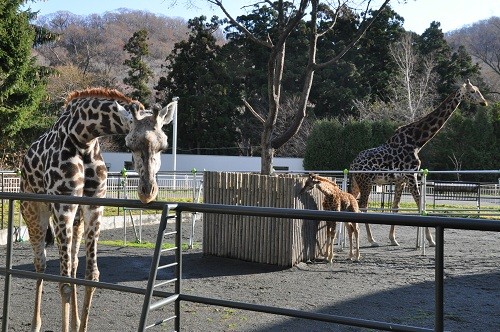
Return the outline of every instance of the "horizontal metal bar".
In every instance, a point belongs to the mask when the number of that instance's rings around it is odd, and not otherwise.
[[[175,266],[176,266],[179,264],[176,262],[168,264],[165,265],[162,265],[157,267],[158,270],[169,268]]]
[[[62,282],[79,285],[86,286],[94,287],[103,289],[139,294],[145,296],[146,290],[142,288],[121,285],[97,281],[93,281],[84,279],[66,277],[58,275],[48,274],[43,274],[32,271],[29,271],[17,269],[7,269],[3,267],[0,267],[0,275],[6,275],[8,273],[14,276],[27,278],[35,280],[42,278],[47,281],[56,282]],[[158,291],[154,291],[152,295],[159,297],[167,297],[172,295],[172,292]]]
[[[153,286],[154,288],[158,287],[178,281],[178,278],[175,278],[171,279],[158,283]]]
[[[170,232],[166,232],[165,231],[164,236],[174,235],[178,233],[176,231],[172,231]]]
[[[0,192],[0,199],[10,199],[17,200],[34,201],[50,203],[58,203],[79,204],[88,205],[111,206],[118,207],[137,208],[147,210],[162,210],[166,203],[169,205],[171,210],[175,210],[177,203],[173,203],[156,201],[145,204],[138,200],[105,198],[83,197],[60,195],[32,194],[22,193]]]
[[[199,203],[179,203],[175,210],[182,212],[191,212],[196,211],[206,213],[228,214],[253,216],[315,220],[334,221],[354,221],[362,223],[430,227],[442,226],[446,228],[475,230],[486,231],[500,231],[500,220],[449,217],[400,215],[396,214],[370,213],[358,213],[354,214],[350,212],[336,211],[324,211],[300,209],[260,207],[237,205],[230,205]]]
[[[148,329],[153,327],[158,326],[166,322],[171,321],[171,320],[176,318],[178,316],[174,316],[161,320],[155,322],[155,323],[145,327],[145,329]]]
[[[340,211],[325,211],[285,208],[258,207],[252,206],[197,203],[179,203],[153,202],[145,204],[137,200],[109,199],[53,195],[10,193],[0,192],[0,198],[20,200],[46,201],[50,203],[63,203],[93,205],[128,207],[136,207],[160,210],[167,204],[171,210],[182,212],[197,212],[254,216],[333,221],[354,221],[364,223],[430,227],[442,226],[446,228],[488,231],[500,231],[500,222],[496,220],[429,216],[403,216],[395,214],[371,213],[357,213],[353,219],[353,213]]]
[[[342,316],[318,313],[297,310],[285,308],[275,307],[225,300],[182,294],[181,293],[179,298],[181,301],[185,301],[233,308],[280,315],[292,317],[309,319],[358,327],[370,328],[389,331],[434,331],[431,329],[423,328],[383,322],[360,319]]]
[[[178,249],[177,247],[171,247],[173,248],[169,248],[163,249],[161,250],[162,254],[164,252],[174,251]]]
[[[151,310],[155,310],[160,307],[166,305],[175,301],[179,299],[179,294],[175,294],[173,295],[162,299],[155,302],[151,304],[150,305],[149,309]]]

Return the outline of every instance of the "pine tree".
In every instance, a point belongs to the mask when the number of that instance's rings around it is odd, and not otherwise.
[[[154,77],[152,71],[144,60],[144,57],[149,54],[149,50],[147,42],[148,40],[148,34],[145,29],[141,29],[133,34],[133,35],[123,49],[131,55],[130,59],[124,60],[124,65],[129,66],[128,76],[123,79],[124,83],[129,85],[135,89],[131,94],[132,97],[142,102],[146,107],[149,103],[149,99],[151,95],[151,91],[147,85],[150,77]]]
[[[12,167],[15,159],[21,155],[20,151],[27,143],[21,133],[29,129],[40,127],[39,107],[45,96],[45,79],[47,70],[35,64],[35,60],[31,53],[35,40],[40,41],[42,36],[38,36],[35,27],[30,24],[30,20],[36,15],[29,10],[22,10],[21,6],[27,1],[23,0],[5,0],[0,2],[0,124],[0,148],[3,153],[2,167]]]

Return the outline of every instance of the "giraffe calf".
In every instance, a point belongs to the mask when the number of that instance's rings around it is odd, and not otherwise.
[[[324,194],[323,207],[324,210],[339,211],[360,212],[357,201],[354,196],[341,190],[336,183],[326,178],[310,173],[299,195],[316,187]],[[344,222],[348,233],[350,246],[349,259],[359,261],[360,257],[359,246],[359,225],[355,222]],[[336,236],[336,221],[327,221],[327,246],[327,262],[332,263],[334,254],[333,251],[333,246]],[[356,239],[356,253],[353,252],[353,234]]]

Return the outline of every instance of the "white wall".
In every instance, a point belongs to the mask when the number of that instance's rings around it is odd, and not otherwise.
[[[195,155],[177,154],[176,170],[190,172],[194,167],[198,171],[237,171],[260,172],[261,168],[261,157],[231,156],[205,155]],[[130,153],[120,153],[104,152],[103,157],[111,172],[119,172],[124,166],[124,161],[131,161],[132,157]],[[288,171],[304,171],[302,158],[291,158],[275,157],[273,160],[273,166],[278,167],[288,167]],[[161,171],[173,171],[173,158],[171,154],[162,154],[161,165]]]

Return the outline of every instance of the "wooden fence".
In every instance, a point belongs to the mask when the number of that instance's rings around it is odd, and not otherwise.
[[[292,266],[302,261],[312,260],[323,256],[325,251],[326,233],[325,222],[320,222],[308,220],[265,217],[256,217],[229,215],[205,214],[203,218],[204,225],[203,232],[203,250],[205,254],[213,255],[282,266]],[[299,196],[298,195],[305,179],[296,175],[282,174],[271,176],[247,173],[204,172],[204,203],[284,208],[313,209],[321,208],[323,196],[317,189]]]

